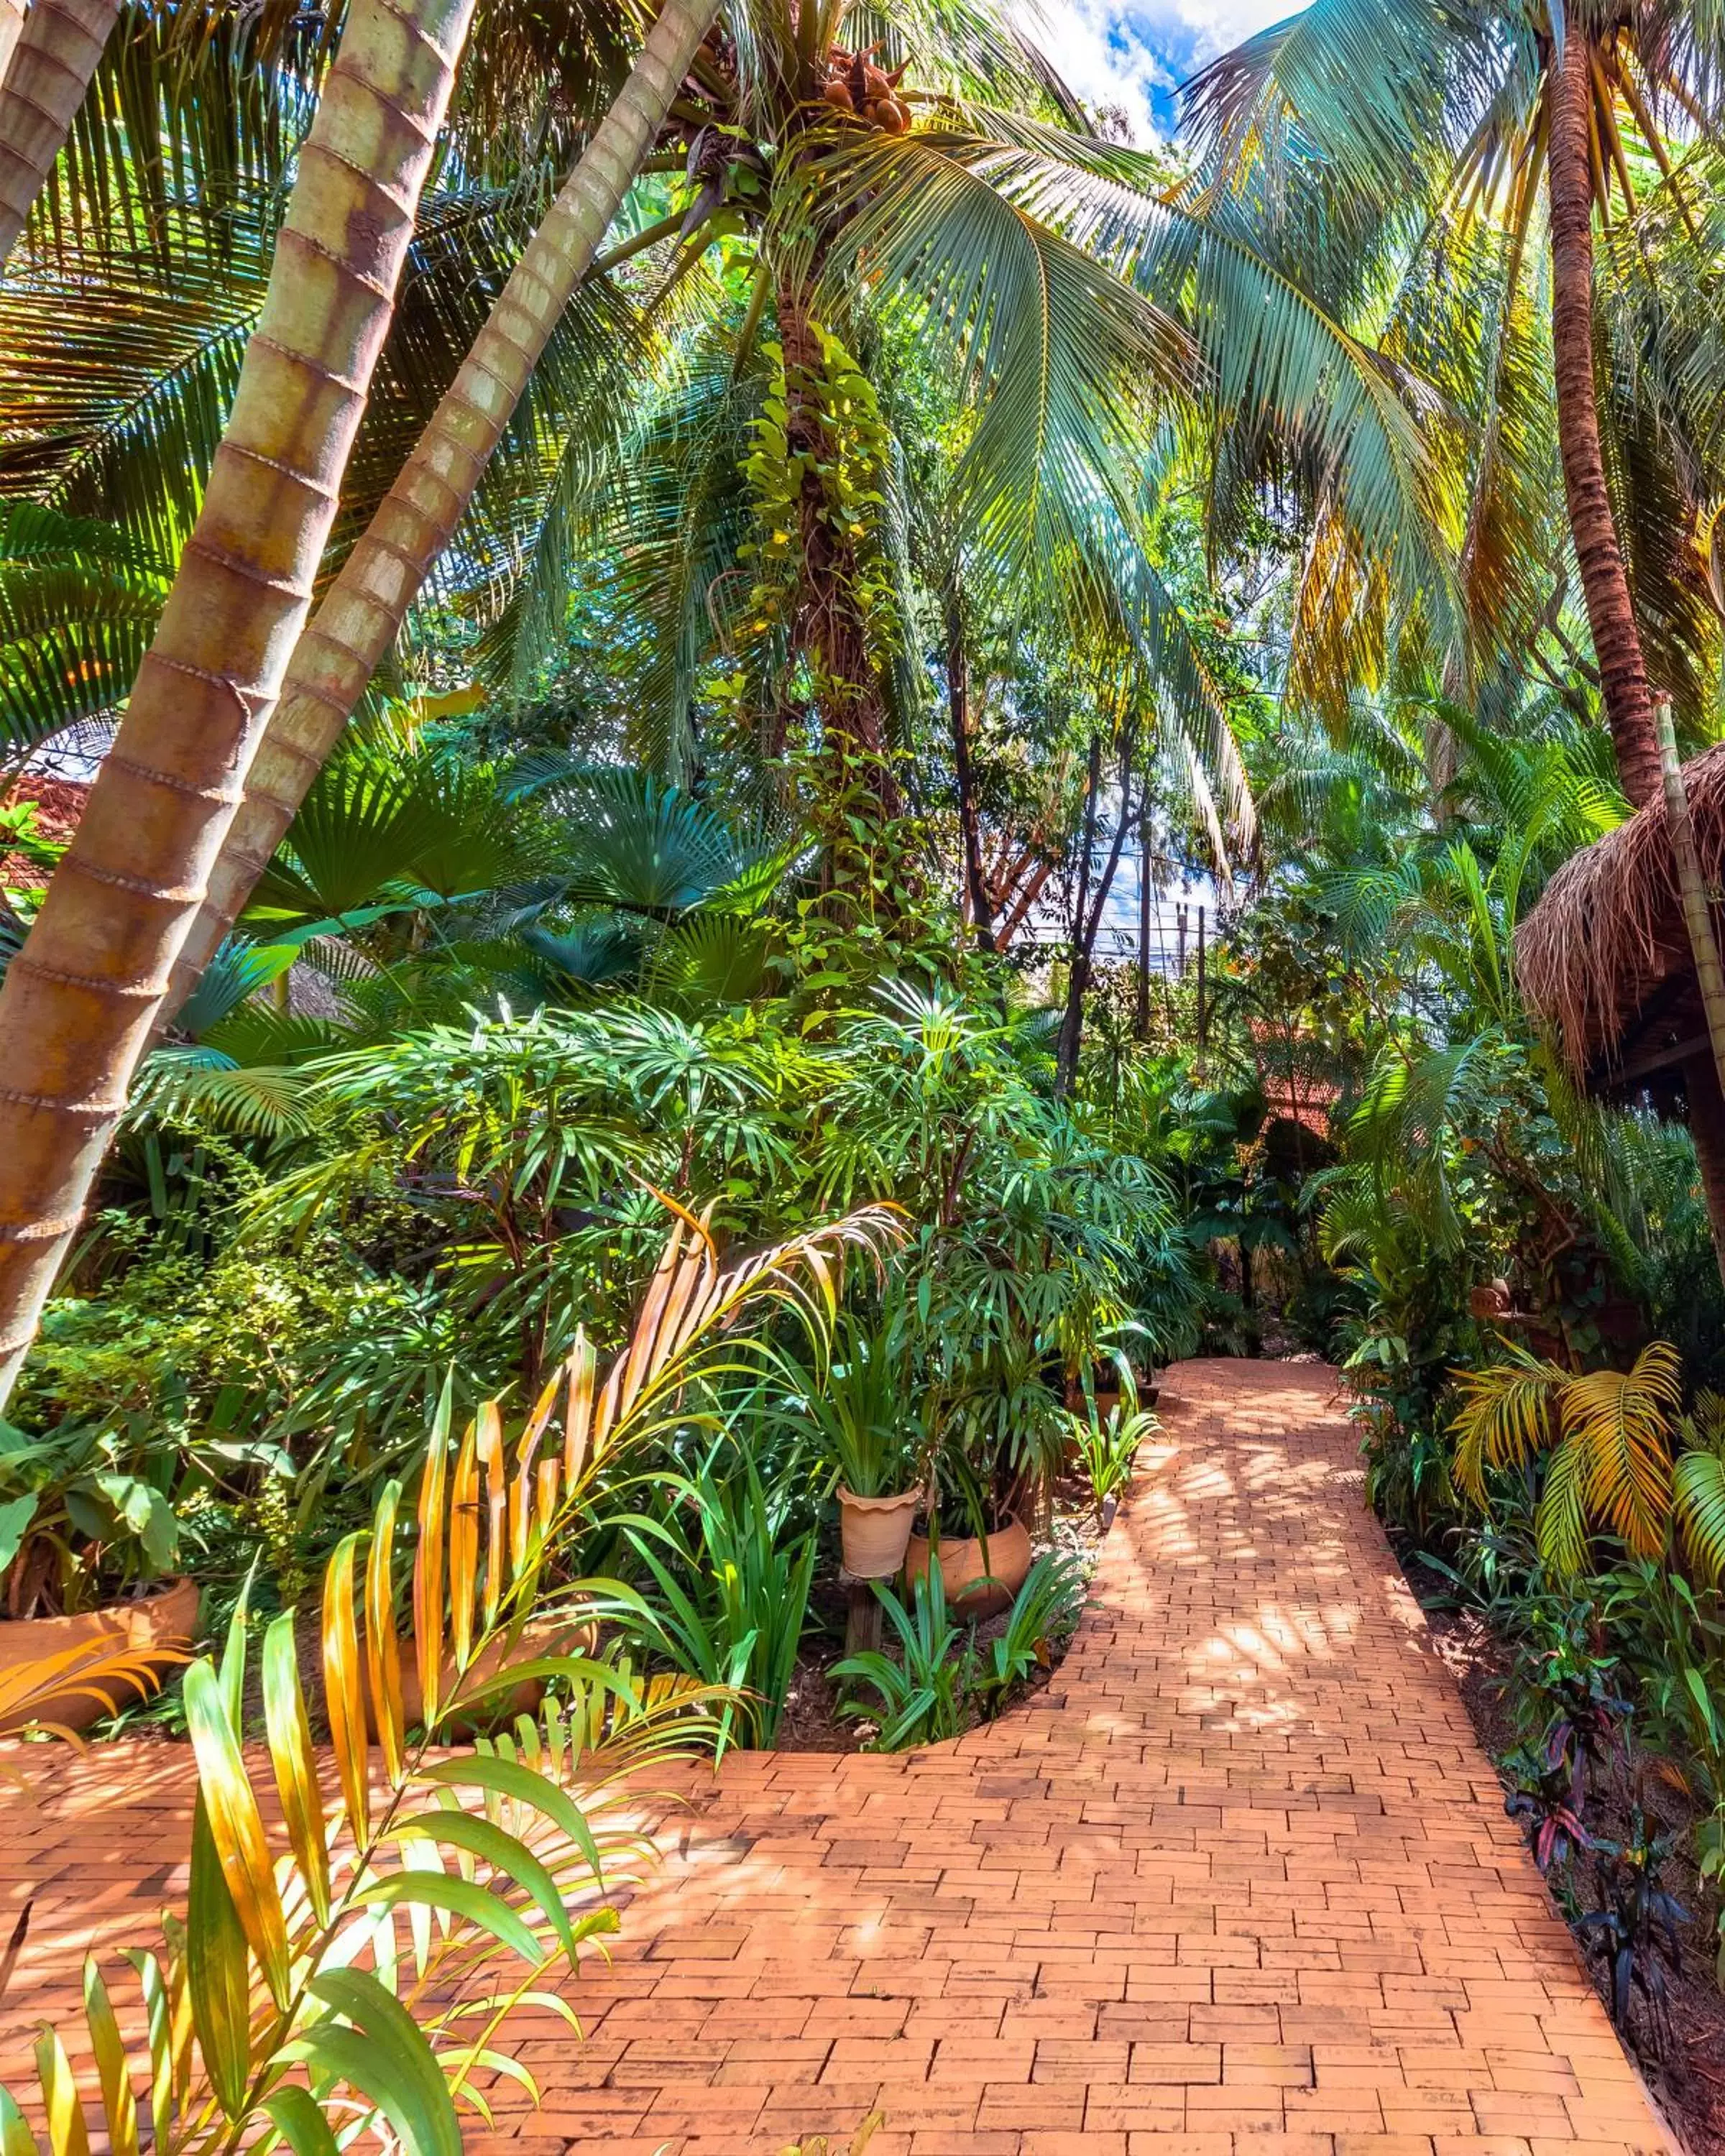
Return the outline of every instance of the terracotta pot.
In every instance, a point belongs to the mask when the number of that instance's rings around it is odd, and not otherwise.
[[[562,1655],[589,1655],[598,1644],[598,1627],[595,1622],[577,1625],[551,1616],[529,1620],[507,1653],[511,1661],[534,1661]],[[530,1678],[503,1692],[486,1697],[479,1712],[443,1722],[439,1735],[465,1738],[500,1727],[520,1714],[536,1712],[546,1690],[544,1681]],[[424,1722],[424,1699],[414,1643],[410,1635],[401,1641],[401,1683],[406,1727],[411,1728]],[[504,1661],[506,1642],[501,1637],[479,1656],[463,1679],[467,1684],[496,1672]],[[456,1681],[453,1657],[444,1660],[439,1701],[446,1702]]]
[[[860,1497],[841,1485],[839,1490],[843,1569],[858,1579],[891,1578],[902,1568],[912,1524],[924,1493],[918,1488],[881,1497]]]
[[[80,1732],[106,1715],[153,1694],[153,1688],[117,1675],[103,1676],[93,1665],[99,1653],[121,1648],[148,1667],[160,1683],[184,1660],[195,1634],[201,1591],[196,1581],[182,1577],[167,1581],[147,1597],[78,1614],[0,1622],[0,1677],[77,1650],[86,1650],[92,1659],[90,1676],[80,1678],[75,1667],[68,1673],[69,1687],[33,1702],[28,1713],[0,1714],[0,1735],[13,1734],[30,1721],[49,1722]]]
[[[1110,1412],[1122,1401],[1122,1390],[1117,1381],[1106,1384],[1093,1384],[1093,1395],[1098,1417],[1105,1422]],[[1067,1405],[1071,1412],[1082,1414],[1086,1410],[1086,1399],[1081,1384],[1073,1380],[1067,1386]]]
[[[987,1538],[987,1560],[982,1539],[942,1537],[939,1544],[941,1573],[948,1605],[968,1620],[982,1620],[1008,1609],[1032,1567],[1033,1552],[1029,1532],[1014,1514]],[[927,1571],[931,1546],[926,1536],[914,1536],[910,1539],[906,1561],[906,1584],[911,1589]]]

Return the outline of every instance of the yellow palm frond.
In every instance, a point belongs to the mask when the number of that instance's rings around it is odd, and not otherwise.
[[[1484,1503],[1486,1467],[1517,1466],[1544,1449],[1551,1440],[1551,1409],[1568,1381],[1568,1373],[1553,1363],[1536,1358],[1506,1340],[1511,1360],[1474,1372],[1457,1373],[1463,1402],[1450,1425],[1458,1442],[1453,1476],[1456,1485],[1476,1502]]]
[[[1663,1551],[1672,1501],[1669,1425],[1681,1404],[1680,1367],[1675,1352],[1666,1342],[1653,1342],[1642,1353],[1630,1373],[1599,1370],[1568,1381],[1562,1394],[1559,1413],[1567,1434],[1563,1450],[1578,1447],[1581,1501],[1590,1516],[1604,1518],[1637,1556],[1656,1556]]]
[[[186,1923],[163,1917],[163,1953],[129,1956],[142,1991],[143,2071],[133,2073],[104,1977],[92,1961],[85,1971],[85,2020],[99,2087],[85,2091],[58,2035],[38,2046],[38,2112],[48,2119],[49,2156],[80,2156],[93,2100],[116,2156],[137,2156],[136,2087],[146,2087],[157,2156],[278,2138],[300,2152],[336,2149],[327,2104],[347,2133],[356,2120],[424,2156],[460,2156],[466,2110],[490,2123],[481,2082],[501,2072],[536,2094],[530,2073],[495,2048],[503,2016],[524,1997],[576,2023],[547,1979],[619,1924],[613,1897],[654,1860],[629,1784],[644,1765],[710,1744],[734,1692],[641,1673],[571,1626],[601,1598],[593,1584],[562,1583],[556,1649],[546,1653],[527,1622],[607,1461],[672,1414],[692,1377],[747,1366],[749,1305],[788,1301],[817,1332],[831,1323],[848,1254],[879,1251],[901,1231],[894,1209],[872,1207],[726,1267],[705,1222],[678,1212],[629,1339],[603,1378],[583,1337],[510,1445],[498,1403],[485,1403],[451,1457],[447,1387],[421,1478],[409,1594],[398,1484],[384,1488],[368,1532],[347,1536],[329,1559],[321,1599],[321,1647],[337,1793],[326,1798],[312,1748],[290,1613],[274,1620],[264,1637],[262,1695],[274,1801],[265,1805],[240,1738],[248,1624],[242,1608],[219,1662],[194,1661],[184,1689],[198,1781]],[[560,1695],[511,1730],[462,1752],[442,1739],[455,1714],[554,1677]],[[0,2153],[37,2148],[19,2104],[0,2087]],[[403,1684],[410,1670],[422,1678],[423,1700],[412,1712]],[[547,1440],[560,1402],[567,1419],[562,1448]],[[397,1631],[404,1609],[417,1635],[410,1645]]]

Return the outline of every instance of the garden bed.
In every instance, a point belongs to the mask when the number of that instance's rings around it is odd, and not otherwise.
[[[871,1725],[841,1717],[837,1711],[844,1687],[834,1684],[828,1673],[842,1657],[846,1612],[846,1592],[836,1576],[827,1573],[818,1578],[811,1598],[811,1616],[819,1616],[823,1629],[806,1641],[788,1690],[777,1748],[785,1752],[830,1753],[857,1752],[869,1742]],[[1035,1556],[1054,1550],[1076,1557],[1087,1578],[1093,1573],[1106,1530],[1099,1521],[1088,1486],[1081,1477],[1065,1478],[1056,1486],[1050,1529],[1032,1534]],[[1019,1700],[1046,1685],[1064,1659],[1075,1633],[1070,1631],[1050,1641],[1049,1663],[1034,1671],[1018,1696]],[[984,1651],[1004,1631],[1008,1620],[1002,1614],[976,1626],[977,1645]]]
[[[1644,2009],[1634,2007],[1625,2039],[1670,2123],[1693,2156],[1725,2156],[1725,1996],[1715,1979],[1711,1926],[1702,1919],[1712,1906],[1712,1893],[1697,1876],[1689,1830],[1693,1815],[1681,1791],[1644,1760],[1643,1806],[1660,1827],[1673,1831],[1676,1845],[1660,1881],[1697,1919],[1681,1932],[1681,1964],[1667,1974],[1671,2039],[1662,2054],[1651,2038]],[[1512,1657],[1477,1611],[1456,1606],[1450,1584],[1393,1532],[1390,1537],[1409,1585],[1425,1611],[1434,1645],[1454,1676],[1482,1746],[1497,1765],[1516,1747],[1517,1732],[1503,1694]],[[1632,1799],[1620,1758],[1594,1785],[1589,1817],[1589,1830],[1609,1839],[1628,1833]],[[1564,1876],[1555,1866],[1547,1882],[1553,1907],[1573,1928],[1591,1885],[1584,1859],[1579,1859]],[[1609,1975],[1599,1955],[1582,1950],[1583,1963],[1609,2011]]]

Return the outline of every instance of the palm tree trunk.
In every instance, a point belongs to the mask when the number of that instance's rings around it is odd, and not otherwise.
[[[1084,856],[1081,863],[1078,901],[1075,915],[1067,997],[1057,1045],[1055,1091],[1058,1097],[1069,1097],[1076,1084],[1081,1045],[1084,997],[1090,984],[1096,942],[1131,824],[1132,772],[1135,745],[1135,731],[1128,726],[1122,740],[1119,771],[1121,807],[1106,860],[1092,897],[1089,890],[1091,853],[1094,849],[1100,782],[1101,737],[1092,737],[1083,836]]]
[[[167,1009],[177,1009],[235,921],[399,630],[403,619],[459,521],[552,335],[633,182],[716,10],[716,0],[668,0],[629,79],[526,250],[407,463],[301,636],[200,912],[177,966]]]
[[[856,594],[860,569],[855,547],[835,529],[817,465],[829,459],[832,447],[816,401],[808,387],[823,373],[822,346],[809,311],[807,288],[782,280],[775,295],[786,382],[787,432],[792,454],[806,457],[799,505],[799,532],[803,570],[792,628],[793,647],[809,659],[816,672],[823,733],[829,747],[864,767],[867,781],[884,814],[896,814],[900,798],[886,754],[886,708],[866,625]]]
[[[7,0],[6,13],[13,18],[16,43],[0,81],[0,270],[8,259],[45,178],[65,141],[118,15],[120,0],[34,0],[20,26],[16,26],[15,0]]]
[[[266,295],[198,520],[123,721],[25,945],[8,967],[0,1000],[0,1399],[3,1404],[95,1180],[139,1055],[146,1043],[303,624],[441,126],[474,0],[355,0],[300,162]]]
[[[0,0],[0,85],[3,84],[23,27],[24,10],[22,0]]]
[[[1588,35],[1572,0],[1565,13],[1564,53],[1550,84],[1552,110],[1548,153],[1553,292],[1552,320],[1558,434],[1568,510],[1601,681],[1602,700],[1624,791],[1637,808],[1659,797],[1661,781],[1651,696],[1629,583],[1605,483],[1593,363],[1593,190],[1589,144],[1594,89]]]

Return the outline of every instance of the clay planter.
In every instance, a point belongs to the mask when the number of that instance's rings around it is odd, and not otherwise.
[[[96,1656],[117,1648],[150,1668],[160,1683],[185,1661],[195,1633],[201,1591],[195,1580],[183,1577],[167,1581],[147,1597],[78,1614],[0,1622],[0,1676],[82,1649],[91,1656],[91,1675],[80,1678],[76,1666],[68,1671],[68,1688],[34,1701],[28,1715],[0,1716],[0,1735],[13,1734],[28,1722],[49,1722],[81,1732],[108,1713],[153,1696],[153,1690],[119,1675],[103,1675],[94,1666]]]
[[[524,1662],[563,1656],[588,1656],[598,1643],[597,1623],[574,1625],[553,1618],[530,1619],[508,1653],[511,1661]],[[472,1714],[460,1714],[441,1723],[439,1737],[468,1738],[504,1725],[520,1714],[536,1712],[546,1688],[543,1680],[528,1678],[506,1691],[488,1696]],[[424,1700],[414,1641],[408,1636],[401,1640],[400,1672],[405,1727],[409,1729],[424,1722]],[[495,1672],[503,1662],[506,1641],[499,1637],[470,1666],[461,1681],[468,1686]],[[439,1690],[440,1705],[447,1702],[457,1682],[453,1657],[445,1659]],[[372,1718],[369,1697],[367,1717]]]
[[[1093,1394],[1098,1419],[1105,1422],[1111,1410],[1120,1404],[1122,1395],[1116,1374],[1111,1371],[1110,1375],[1112,1383],[1093,1385]],[[1068,1408],[1073,1413],[1081,1414],[1086,1412],[1086,1399],[1081,1384],[1076,1380],[1068,1383],[1066,1397]]]
[[[887,1578],[897,1573],[904,1563],[911,1527],[924,1493],[918,1488],[881,1497],[859,1497],[841,1485],[837,1491],[840,1509],[842,1561],[844,1571],[857,1579]]]
[[[1029,1533],[1014,1514],[988,1537],[986,1562],[982,1539],[941,1537],[939,1548],[941,1572],[948,1607],[968,1620],[981,1621],[1007,1610],[1032,1567],[1033,1553]],[[931,1543],[924,1535],[910,1538],[906,1561],[906,1586],[911,1589],[927,1573]]]

